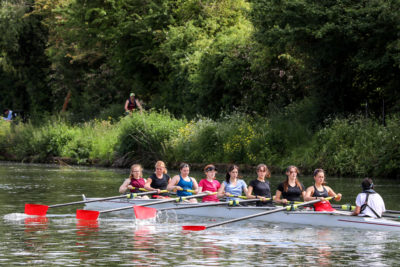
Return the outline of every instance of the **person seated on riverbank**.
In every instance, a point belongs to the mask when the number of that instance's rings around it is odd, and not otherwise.
[[[368,216],[374,218],[381,218],[384,211],[386,211],[384,202],[382,198],[374,189],[374,185],[372,179],[366,177],[362,182],[361,186],[362,186],[363,191],[357,195],[356,200],[356,208],[352,215],[357,216]]]
[[[297,176],[299,173],[298,167],[292,165],[288,167],[286,171],[287,179],[283,182],[278,185],[274,199],[275,203],[281,203],[286,204],[291,201],[300,201],[302,197],[304,200],[305,194],[305,188],[303,184],[298,180]]]
[[[139,189],[140,188],[144,188],[145,183],[146,181],[143,177],[142,171],[143,169],[141,165],[139,164],[135,164],[131,166],[130,176],[123,182],[119,189],[119,193],[124,194],[128,189],[132,193],[137,193],[144,192]],[[143,196],[138,196],[139,198],[148,199],[149,197],[145,195]]]
[[[318,199],[321,199],[321,202],[315,203],[314,208],[315,211],[334,211],[329,201],[324,199],[330,196],[335,197],[335,201],[340,201],[342,196],[341,192],[337,194],[328,186],[326,186],[325,173],[324,169],[316,169],[313,174],[315,182],[313,186],[308,187],[305,194],[304,201],[310,201]]]
[[[190,192],[186,191],[188,190],[194,190],[194,194],[198,194],[198,186],[197,182],[195,178],[189,176],[190,169],[188,164],[186,163],[181,163],[180,168],[179,166],[180,173],[179,175],[175,175],[170,181],[168,185],[167,190],[171,191],[172,190],[177,192],[177,196],[181,197],[194,195]],[[194,203],[198,203],[197,199],[193,198],[192,198],[187,201]]]
[[[152,198],[168,198],[169,194],[167,193],[160,193],[161,190],[166,190],[169,182],[171,181],[170,177],[167,173],[167,169],[165,163],[162,161],[157,161],[155,165],[155,171],[147,180],[144,186],[145,189],[149,191],[158,191],[157,195],[153,195]]]
[[[259,164],[256,169],[257,173],[257,179],[250,181],[248,188],[247,197],[248,199],[252,199],[257,198],[261,199],[260,201],[256,202],[256,206],[273,206],[272,202],[272,198],[268,201],[266,201],[267,198],[271,198],[271,190],[270,184],[268,180],[266,180],[266,178],[270,178],[271,174],[268,168],[265,164]]]
[[[127,115],[132,113],[134,111],[138,109],[142,112],[142,107],[139,101],[135,98],[135,94],[134,93],[130,93],[130,97],[126,100],[124,108]]]
[[[3,120],[8,121],[10,121],[11,122],[13,118],[13,111],[9,109],[4,109],[3,112],[4,115]]]
[[[227,170],[225,180],[221,185],[221,186],[218,191],[218,197],[220,197],[226,196],[228,201],[232,200],[236,200],[240,199],[232,196],[240,196],[244,193],[246,196],[248,192],[248,191],[246,183],[241,179],[237,178],[239,177],[239,167],[236,165],[230,165]]]
[[[198,185],[199,187],[199,193],[204,192],[210,193],[217,192],[221,185],[220,184],[218,180],[216,180],[216,176],[217,171],[214,165],[210,164],[205,166],[204,171],[206,175],[206,178],[201,180]],[[207,195],[202,198],[202,202],[219,202],[218,196],[214,195]]]

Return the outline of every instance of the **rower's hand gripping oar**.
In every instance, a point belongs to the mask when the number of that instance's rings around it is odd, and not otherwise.
[[[256,217],[263,216],[274,213],[282,211],[289,210],[288,211],[296,209],[299,207],[316,203],[317,203],[323,200],[319,199],[311,201],[302,203],[303,204],[292,205],[285,207],[279,208],[272,210],[242,217],[218,223],[208,225],[208,226],[195,225],[189,226],[182,226],[183,231],[184,230],[199,231],[218,226],[226,224],[244,220],[249,219]],[[331,197],[327,197],[329,198],[325,198],[325,200],[328,200],[333,198]]]
[[[91,200],[87,200],[74,202],[58,204],[47,206],[48,205],[34,204],[25,204],[25,214],[30,215],[45,216],[49,208],[52,208],[65,206],[95,202],[110,200],[116,199],[129,198],[134,198],[137,196],[151,194],[157,193],[157,191],[148,191],[150,192],[138,193],[131,193],[123,195],[116,196]],[[169,191],[165,190],[163,191],[167,192]]]
[[[100,214],[105,213],[133,208],[134,206],[130,205],[130,206],[100,211],[86,210],[77,210],[76,214],[76,218],[78,219],[87,220],[97,220]],[[156,201],[140,205],[138,205],[135,207],[141,206],[143,206],[141,207],[153,205],[166,203],[171,202],[180,202],[184,200],[193,198],[202,197],[207,195],[209,194],[205,193],[203,194],[199,194],[195,195],[176,198],[162,200],[160,201]]]
[[[188,209],[199,208],[203,207],[218,206],[222,205],[235,206],[240,204],[241,203],[247,203],[252,202],[263,201],[260,199],[251,199],[249,200],[240,200],[242,201],[235,200],[231,200],[227,202],[217,202],[201,204],[190,204],[186,206],[177,207],[173,207],[157,209],[148,207],[140,206],[133,206],[134,210],[136,219],[147,219],[156,217],[157,212],[159,212],[167,210]],[[268,198],[264,200],[267,201],[271,200],[271,198]],[[217,194],[214,192],[209,195]]]

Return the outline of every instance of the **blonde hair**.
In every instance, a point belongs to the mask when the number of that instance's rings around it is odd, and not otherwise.
[[[140,169],[139,178],[142,178],[143,176],[142,172],[143,170],[142,166],[139,164],[133,164],[131,167],[130,171],[130,175],[129,178],[132,179],[134,178],[133,172],[134,168],[138,168],[137,167]]]
[[[165,163],[162,161],[157,161],[155,165],[155,168],[160,167],[164,168],[163,174],[164,173],[165,174],[167,174],[167,169]]]

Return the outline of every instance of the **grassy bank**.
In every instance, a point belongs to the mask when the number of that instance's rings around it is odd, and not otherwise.
[[[127,167],[136,161],[151,168],[156,160],[161,159],[167,162],[170,167],[182,161],[201,165],[207,163],[236,163],[251,166],[263,162],[280,172],[289,164],[297,165],[306,173],[311,173],[314,168],[321,167],[327,170],[330,175],[353,176],[373,176],[398,177],[400,166],[400,117],[392,117],[387,120],[387,127],[383,126],[373,119],[366,119],[359,117],[332,120],[323,128],[312,132],[307,124],[283,117],[273,119],[237,114],[226,116],[216,121],[206,118],[189,121],[172,117],[169,113],[150,111],[142,114],[138,113],[115,120],[96,120],[78,125],[71,125],[60,119],[53,119],[41,126],[26,124],[11,125],[3,122],[0,125],[0,152],[3,160],[14,160],[26,162],[51,162],[56,158],[79,164],[96,164],[106,166]]]

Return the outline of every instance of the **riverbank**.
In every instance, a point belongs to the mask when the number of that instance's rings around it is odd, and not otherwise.
[[[325,123],[325,127],[313,130],[309,125],[287,118],[272,119],[241,114],[235,114],[216,120],[205,118],[190,121],[175,118],[166,112],[149,111],[111,120],[95,120],[77,125],[72,125],[60,119],[54,119],[42,125],[23,124],[13,125],[0,123],[0,159],[25,162],[90,165],[109,167],[128,167],[132,164],[139,162],[147,168],[153,168],[155,160],[164,160],[170,168],[174,169],[182,162],[189,162],[194,170],[201,170],[206,163],[215,163],[223,171],[231,162],[240,165],[243,171],[253,171],[255,166],[262,162],[267,164],[275,174],[282,174],[288,165],[297,165],[304,174],[310,174],[316,168],[323,168],[331,175],[361,177],[365,176],[398,178],[400,171],[400,118],[395,116],[387,119],[386,126],[382,126],[378,121],[355,116],[343,119],[337,118]]]

